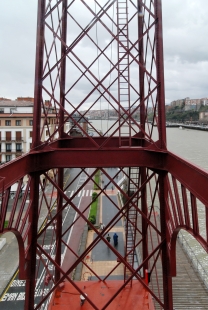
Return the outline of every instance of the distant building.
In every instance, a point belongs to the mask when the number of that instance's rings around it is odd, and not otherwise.
[[[166,104],[165,107],[165,111],[168,112],[171,110],[171,106]]]
[[[186,98],[185,101],[185,105],[184,110],[186,111],[193,110],[198,111],[200,108],[202,104],[201,101],[201,99],[194,99]]]
[[[30,102],[34,102],[34,98],[30,97],[18,97],[17,96],[16,101],[20,101],[20,102],[24,101],[25,103],[25,101]]]
[[[199,122],[202,123],[208,124],[208,112],[200,112],[199,115]]]
[[[7,99],[7,98],[0,97],[0,101],[11,101],[11,99]]]
[[[201,104],[205,106],[208,105],[208,98],[201,98]]]
[[[15,100],[11,100],[3,98],[0,98],[0,159],[0,163],[4,163],[16,158],[27,152],[31,149],[32,145],[33,113],[33,106],[34,108],[33,98],[18,98]],[[43,135],[43,139],[46,139],[49,134],[49,130],[55,129],[56,115],[49,110],[49,113],[47,113],[47,123],[48,127],[44,128]],[[45,117],[43,115],[42,120],[42,126],[45,121]],[[47,103],[46,106],[47,109]]]
[[[208,105],[208,98],[195,99],[191,99],[188,97],[184,98],[186,99],[179,99],[175,100],[170,103],[171,108],[177,107],[184,108],[184,111],[189,111],[191,110],[198,111],[202,105],[203,106]]]
[[[171,108],[172,107],[178,107],[182,108],[183,107],[185,103],[185,99],[178,99],[173,101],[170,103]]]

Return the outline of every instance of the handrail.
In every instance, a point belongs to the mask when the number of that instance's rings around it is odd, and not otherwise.
[[[199,275],[200,278],[208,290],[208,271],[206,271],[204,267],[197,257],[194,251],[186,239],[184,235],[180,232],[179,231],[178,237],[179,241],[188,257],[190,260],[194,268]]]
[[[207,289],[208,289],[208,271],[206,271],[204,267],[197,257],[193,249],[190,245],[181,231],[178,234],[178,239],[184,251],[190,260],[195,270],[198,274],[200,278],[204,284]],[[157,206],[154,207],[157,208],[159,211],[159,207]]]

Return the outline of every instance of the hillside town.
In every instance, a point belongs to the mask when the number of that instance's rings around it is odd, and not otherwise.
[[[188,97],[184,98],[186,99],[178,99],[173,101],[168,105],[166,105],[166,120],[171,121],[192,122],[192,121],[200,123],[208,123],[208,98],[192,99]]]
[[[179,99],[175,100],[170,103],[169,107],[173,108],[176,107],[184,108],[184,111],[188,111],[193,110],[198,111],[203,106],[208,106],[208,98],[195,99],[191,99],[188,97],[184,98],[186,99]]]

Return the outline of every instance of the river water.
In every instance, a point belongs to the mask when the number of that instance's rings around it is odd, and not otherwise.
[[[198,166],[203,169],[208,170],[208,145],[207,141],[208,137],[208,132],[188,129],[171,128],[167,128],[167,146],[168,150],[180,156]],[[190,256],[193,264],[197,265],[197,268],[203,272],[203,268],[207,269],[208,263],[208,256],[206,252],[192,236],[184,231],[183,232],[183,236],[188,243],[187,243],[186,247],[191,247]],[[105,133],[106,131],[115,121],[100,120],[92,121],[92,125],[97,129]],[[201,210],[199,213],[199,219],[200,233],[201,231],[204,237],[206,232],[205,230],[204,223],[205,214],[204,211],[204,206],[201,206]],[[207,286],[208,284],[208,273],[206,277],[204,274],[202,275],[207,278]],[[200,264],[197,264],[199,260]],[[200,203],[197,204],[200,206]]]
[[[202,131],[187,129],[182,130],[178,128],[167,128],[167,145],[169,150],[186,159],[197,165],[203,169],[208,170],[208,145],[207,141],[208,137],[208,131]]]
[[[188,129],[184,129],[182,130],[178,128],[167,128],[167,145],[169,150],[199,166],[204,169],[208,170],[208,143],[206,143],[208,136],[208,131],[200,131]],[[107,131],[107,128],[110,128],[115,121],[99,120],[90,121],[94,127],[98,130],[104,133]]]

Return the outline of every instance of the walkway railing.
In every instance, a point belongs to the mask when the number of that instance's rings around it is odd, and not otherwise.
[[[184,251],[191,262],[193,267],[198,274],[201,280],[204,284],[207,289],[208,289],[208,272],[203,265],[199,260],[196,255],[193,249],[188,242],[182,232],[179,232],[178,235],[178,239]],[[155,209],[156,207],[159,211],[159,207],[155,206]]]

